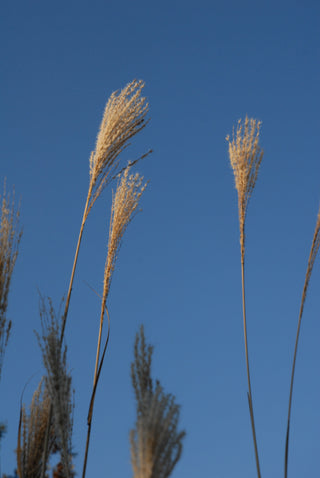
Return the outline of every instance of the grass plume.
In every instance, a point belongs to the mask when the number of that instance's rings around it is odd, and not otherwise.
[[[227,136],[227,140],[229,144],[229,156],[235,179],[235,184],[238,195],[238,206],[240,233],[241,261],[242,290],[243,320],[245,346],[246,364],[248,387],[248,401],[254,445],[256,463],[258,478],[261,478],[259,459],[254,418],[250,375],[248,346],[247,333],[246,308],[244,267],[245,261],[245,223],[248,203],[254,189],[263,155],[263,151],[259,145],[260,123],[253,119],[249,119],[247,115],[243,125],[240,119],[235,134],[233,130],[232,140]]]
[[[112,94],[107,102],[97,138],[95,151],[91,153],[90,162],[90,187],[92,190],[88,212],[108,181],[117,174],[119,166],[119,155],[128,145],[128,141],[146,126],[146,122],[145,117],[149,108],[146,98],[141,96],[142,89],[144,88],[144,82],[140,80],[134,80],[118,93],[117,91]]]
[[[100,195],[105,186],[119,173],[120,163],[120,155],[128,145],[129,140],[133,137],[145,127],[147,122],[145,118],[149,108],[146,98],[141,96],[145,84],[142,80],[134,80],[119,92],[113,92],[107,102],[97,138],[95,150],[91,153],[89,161],[89,186],[73,264],[63,319],[61,334],[61,339],[63,338],[76,266],[85,223],[93,205]],[[151,152],[151,150],[136,160],[130,163],[132,165],[136,163]]]
[[[42,352],[43,362],[47,373],[46,378],[46,385],[51,402],[52,408],[52,416],[56,437],[58,450],[60,451],[64,478],[70,478],[73,476],[72,465],[72,450],[73,406],[71,396],[71,376],[67,370],[66,359],[67,347],[63,348],[60,340],[61,334],[61,320],[55,313],[51,299],[48,299],[48,304],[46,304],[44,299],[40,297],[40,313],[42,328],[42,336],[37,335],[40,347]]]
[[[175,397],[169,394],[165,394],[158,380],[154,385],[151,375],[151,366],[153,347],[146,345],[143,326],[141,326],[140,331],[136,336],[134,351],[134,361],[131,366],[131,376],[137,404],[137,415],[136,428],[130,432],[131,454],[131,460],[134,478],[168,478],[172,472],[181,455],[182,449],[182,441],[185,436],[185,431],[178,431],[180,408],[175,402]]]
[[[240,236],[241,252],[244,258],[245,246],[245,221],[248,204],[256,182],[260,165],[263,157],[263,151],[259,145],[259,138],[261,122],[251,119],[246,116],[243,126],[240,119],[235,134],[233,130],[232,141],[228,135],[226,138],[229,144],[229,156],[235,179],[235,185],[238,195],[238,205],[240,232]]]
[[[105,266],[103,290],[101,309],[100,326],[94,377],[96,377],[98,367],[100,351],[101,335],[103,323],[103,319],[106,306],[106,302],[109,292],[111,283],[112,275],[114,271],[117,257],[121,244],[123,236],[127,227],[137,212],[140,199],[145,189],[147,184],[142,185],[143,179],[137,172],[135,175],[129,175],[130,169],[129,165],[124,171],[121,178],[118,183],[116,191],[112,201],[111,217],[109,229],[108,252]]]
[[[7,319],[8,298],[11,280],[18,253],[19,244],[21,239],[22,233],[19,223],[20,215],[19,208],[15,212],[14,199],[11,201],[4,188],[1,207],[0,226],[0,380],[5,349],[8,342],[11,326],[11,321]]]
[[[28,414],[24,406],[21,407],[19,428],[18,433],[18,442],[16,451],[17,459],[17,470],[19,478],[39,478],[43,464],[43,450],[45,437],[50,409],[50,398],[44,380],[42,379],[37,389],[34,393],[29,410]],[[55,441],[51,439],[49,447],[51,451]]]

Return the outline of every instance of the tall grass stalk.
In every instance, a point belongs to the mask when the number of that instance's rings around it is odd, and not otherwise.
[[[113,92],[107,102],[97,138],[95,150],[91,153],[89,161],[89,185],[74,258],[62,322],[60,341],[60,348],[62,344],[69,308],[76,267],[85,224],[89,214],[94,204],[107,184],[119,174],[122,170],[120,167],[120,155],[129,144],[129,140],[139,132],[146,126],[146,117],[149,107],[145,97],[140,96],[144,86],[144,82],[140,80],[134,80],[119,92]],[[52,406],[51,406],[45,440],[43,466],[41,478],[45,478],[46,467],[48,451],[48,443],[52,413]],[[150,151],[129,164],[132,165],[147,155]]]
[[[310,280],[313,268],[320,244],[320,208],[317,217],[316,225],[311,248],[309,256],[307,268],[301,301],[297,328],[294,352],[291,376],[288,410],[285,451],[284,476],[287,478],[288,470],[289,437],[290,429],[291,408],[292,404],[293,388],[294,380],[295,368],[301,324],[305,301]]]
[[[263,155],[263,151],[259,145],[260,122],[246,117],[243,125],[240,119],[235,134],[233,130],[232,140],[227,136],[227,140],[229,144],[229,155],[231,166],[233,170],[235,178],[235,184],[238,194],[238,205],[240,232],[241,262],[242,297],[243,313],[243,321],[245,348],[246,366],[248,386],[248,400],[254,447],[257,472],[259,478],[261,478],[261,475],[255,426],[250,375],[247,330],[246,307],[245,282],[245,223],[248,204],[255,185]]]
[[[86,447],[85,454],[82,477],[85,477],[87,461],[91,430],[91,426],[94,402],[95,392],[97,386],[98,378],[99,362],[102,364],[100,360],[100,352],[105,311],[107,298],[109,294],[112,276],[114,270],[117,257],[123,236],[128,225],[130,223],[137,211],[140,198],[146,187],[146,184],[142,184],[143,178],[138,175],[129,175],[131,167],[129,165],[124,171],[120,180],[119,180],[115,195],[113,197],[109,230],[108,251],[105,265],[103,293],[102,297],[100,318],[96,356],[93,385],[92,399],[90,403],[88,418],[88,425]]]

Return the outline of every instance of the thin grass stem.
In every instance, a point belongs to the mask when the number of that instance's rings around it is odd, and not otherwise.
[[[289,399],[288,409],[287,426],[286,434],[285,451],[284,477],[287,478],[288,470],[289,437],[290,431],[291,409],[292,406],[293,388],[296,362],[300,332],[301,325],[304,307],[308,288],[315,260],[319,249],[320,243],[320,211],[319,209],[316,226],[310,251],[305,279],[301,301],[299,313],[298,323],[295,344],[291,377]]]
[[[87,462],[88,453],[90,440],[93,409],[96,391],[99,379],[107,348],[109,342],[110,332],[110,318],[109,313],[107,307],[105,309],[107,314],[108,322],[108,329],[107,336],[102,355],[99,366],[95,372],[93,388],[91,397],[90,402],[87,420],[87,427],[88,425],[87,434],[84,461],[83,467],[82,478],[85,478]]]
[[[257,442],[256,435],[254,417],[252,399],[251,383],[250,376],[249,360],[248,343],[247,335],[246,314],[245,288],[245,283],[244,260],[244,248],[242,248],[241,253],[241,266],[242,288],[242,293],[243,315],[243,322],[244,334],[245,346],[246,364],[248,387],[248,398],[250,415],[254,445],[256,465],[257,469],[258,478],[261,478],[260,466],[259,461]]]
[[[66,323],[69,307],[71,296],[74,278],[78,257],[80,247],[83,233],[84,227],[88,214],[88,206],[92,191],[92,187],[91,183],[90,183],[82,220],[80,228],[79,235],[76,248],[72,270],[70,279],[68,292],[66,300],[64,313],[62,323],[61,336],[60,341],[61,345],[63,340],[65,329]]]

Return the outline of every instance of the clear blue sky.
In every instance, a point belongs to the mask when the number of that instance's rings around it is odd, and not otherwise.
[[[300,299],[306,266],[320,200],[319,116],[320,52],[320,8],[318,0],[262,1],[96,1],[3,1],[0,7],[1,83],[1,175],[21,198],[24,235],[12,284],[9,308],[13,329],[4,364],[0,395],[0,419],[6,419],[9,431],[2,445],[2,472],[13,473],[20,399],[25,382],[35,373],[23,396],[27,404],[42,374],[41,357],[33,330],[40,328],[37,288],[57,305],[67,288],[88,184],[88,161],[108,96],[135,78],[146,81],[145,94],[149,99],[151,122],[122,157],[124,163],[153,147],[154,154],[136,167],[150,182],[142,201],[143,211],[127,229],[108,300],[112,324],[110,344],[97,396],[87,476],[131,477],[128,435],[135,421],[135,407],[129,372],[134,339],[140,323],[144,323],[147,339],[155,345],[153,373],[182,406],[181,425],[187,432],[183,455],[172,476],[176,478],[250,478],[256,476],[248,408],[242,324],[241,287],[237,201],[225,138],[238,119],[248,115],[262,120],[261,143],[265,154],[247,218],[247,310],[254,407],[263,477],[283,477],[283,459],[290,372]],[[77,470],[80,474],[85,440],[87,407],[92,382],[100,303],[84,282],[101,291],[106,250],[111,193],[108,188],[90,214],[80,255],[66,332],[75,394],[74,440]],[[289,478],[315,477],[320,475],[320,295],[320,265],[317,261],[308,294],[297,363],[293,406]]]

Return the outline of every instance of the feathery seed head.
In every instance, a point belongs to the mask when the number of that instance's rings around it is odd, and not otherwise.
[[[246,116],[243,126],[240,119],[235,134],[233,130],[232,141],[229,136],[225,137],[229,144],[229,155],[231,166],[233,170],[235,178],[235,184],[238,194],[238,203],[241,240],[241,245],[244,249],[244,232],[245,220],[248,203],[255,185],[260,165],[263,155],[263,151],[259,145],[259,138],[261,122],[254,119],[250,119]]]
[[[99,132],[97,138],[95,151],[91,153],[90,160],[90,188],[92,191],[92,197],[90,203],[89,210],[109,180],[118,172],[119,162],[120,162],[119,155],[128,145],[128,141],[146,126],[146,122],[145,118],[149,108],[146,98],[141,96],[142,90],[145,82],[134,80],[119,92],[112,93],[106,105]]]
[[[43,361],[47,373],[46,378],[46,384],[53,409],[53,420],[55,433],[56,437],[57,447],[61,455],[61,461],[64,472],[64,478],[70,478],[73,476],[72,465],[72,439],[73,417],[73,405],[71,397],[71,376],[67,369],[66,359],[67,347],[62,350],[61,335],[61,330],[62,322],[55,312],[51,299],[48,297],[48,306],[44,299],[40,296],[40,314],[42,329],[42,338],[36,333],[42,353]]]
[[[15,211],[14,206],[14,200],[12,200],[10,205],[10,197],[4,192],[2,199],[2,204],[0,214],[0,378],[5,347],[6,347],[9,336],[11,325],[11,321],[7,321],[6,315],[8,303],[8,297],[11,279],[13,271],[18,254],[18,249],[22,234],[19,224],[20,213],[19,210]]]
[[[44,380],[42,379],[37,389],[34,393],[28,414],[24,405],[21,409],[21,416],[19,425],[18,442],[16,451],[17,459],[17,466],[19,478],[39,478],[42,466],[43,451],[43,447],[50,410],[50,400],[47,389],[44,385]],[[52,439],[49,446],[51,450],[53,444]]]
[[[136,337],[134,352],[134,361],[131,366],[131,376],[137,402],[137,417],[136,428],[130,432],[131,454],[131,461],[135,478],[168,478],[181,455],[182,449],[182,441],[185,435],[185,431],[178,431],[178,424],[180,412],[180,408],[175,402],[175,397],[170,394],[165,394],[158,380],[154,386],[151,376],[151,362],[153,347],[146,346],[143,327],[140,327],[140,333]]]
[[[113,196],[110,222],[108,246],[108,251],[105,268],[104,281],[104,297],[106,298],[109,292],[111,282],[112,274],[114,270],[118,252],[119,250],[124,233],[128,225],[138,211],[138,205],[141,197],[148,183],[143,184],[143,178],[137,172],[134,176],[129,174],[131,168],[129,164],[124,171],[121,178],[118,183],[115,195]]]

